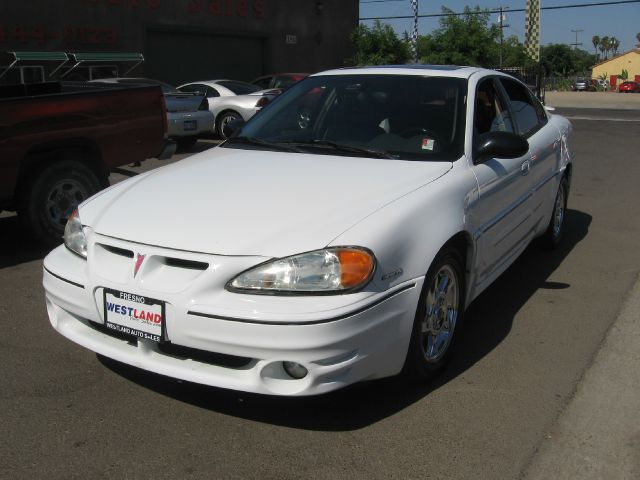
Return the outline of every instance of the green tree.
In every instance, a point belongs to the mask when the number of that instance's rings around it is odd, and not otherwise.
[[[499,62],[499,46],[500,30],[497,25],[489,25],[490,13],[486,10],[482,10],[477,6],[473,9],[466,6],[462,15],[454,15],[454,11],[442,6],[442,12],[446,15],[440,18],[439,27],[432,34],[419,39],[418,46],[419,55],[423,63],[468,65],[488,67],[496,67]]]
[[[549,76],[556,76],[565,77],[573,74],[575,70],[573,50],[568,45],[564,44],[549,44],[541,47],[541,62],[543,65]]]
[[[601,40],[599,48],[600,50],[603,54],[603,58],[606,59],[608,58],[608,53],[610,49],[610,38],[607,36],[605,36],[601,38]]]
[[[620,41],[615,37],[611,37],[610,40],[610,45],[612,52],[613,55],[617,55],[618,49],[620,45]]]
[[[636,47],[640,48],[640,33],[639,31],[636,35],[636,39],[638,43],[637,42]]]
[[[581,49],[573,49],[569,46],[565,44],[552,44],[541,47],[541,61],[549,76],[554,76],[567,77],[575,75],[588,75],[590,69],[595,62],[595,55]]]
[[[517,67],[526,66],[535,62],[526,55],[523,44],[519,42],[518,37],[514,35],[515,36],[510,36],[504,39],[503,46],[503,67]]]
[[[404,41],[398,38],[391,26],[387,24],[383,24],[377,19],[372,28],[361,23],[351,35],[351,40],[355,48],[355,56],[348,60],[348,63],[359,66],[368,65],[403,64],[408,62],[410,53],[408,44]]]
[[[596,58],[597,61],[598,53],[598,48],[600,44],[601,40],[601,38],[597,35],[596,35],[592,37],[592,43],[594,47]]]

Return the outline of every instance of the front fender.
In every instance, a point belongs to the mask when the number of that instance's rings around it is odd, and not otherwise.
[[[451,170],[441,177],[388,204],[359,222],[332,241],[329,245],[357,245],[367,247],[373,251],[378,262],[374,282],[376,289],[386,290],[406,281],[424,276],[436,255],[445,244],[456,235],[473,231],[473,226],[467,224],[468,218],[466,213],[469,205],[477,199],[477,182],[465,159],[454,162]],[[470,251],[462,252],[463,256],[473,255],[475,248],[471,244]],[[468,258],[468,264],[472,259]]]

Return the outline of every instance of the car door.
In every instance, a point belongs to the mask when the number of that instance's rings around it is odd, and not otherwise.
[[[559,130],[550,125],[544,108],[527,87],[512,79],[501,77],[498,81],[503,88],[509,102],[517,132],[528,140],[530,147],[529,171],[528,176],[532,189],[532,219],[535,227],[539,230],[545,228],[554,202],[558,184],[554,179],[557,175],[560,162],[561,139]]]
[[[478,163],[474,160],[472,167],[478,183],[478,201],[470,208],[469,212],[476,227],[475,235],[478,247],[478,254],[476,258],[476,281],[478,285],[489,282],[504,270],[521,251],[527,246],[533,235],[531,198],[533,186],[529,175],[530,163],[530,152],[521,157],[508,159],[490,158]],[[502,131],[517,133],[510,109],[496,78],[490,77],[478,83],[475,94],[474,111],[474,150],[477,145],[479,135],[493,131]]]

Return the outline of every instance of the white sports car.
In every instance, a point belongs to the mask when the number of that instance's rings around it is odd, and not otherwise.
[[[236,120],[248,121],[252,117],[273,99],[282,92],[278,89],[268,89],[264,90],[255,85],[239,81],[229,80],[211,80],[185,84],[176,88],[181,92],[200,93],[205,95],[208,101],[209,110],[214,115],[214,132],[222,138],[226,140],[225,129],[226,125]]]
[[[552,247],[561,240],[572,169],[572,154],[569,149],[570,123],[561,116],[549,114],[527,88],[515,78],[493,71],[468,67],[398,66],[335,70],[313,75],[293,86],[221,146],[117,184],[84,202],[68,221],[63,244],[44,260],[44,284],[50,324],[62,335],[102,355],[160,374],[213,386],[277,395],[312,395],[331,391],[359,381],[405,373],[421,380],[440,372],[453,352],[466,307],[505,270],[535,237]],[[303,110],[307,121],[299,122]]]

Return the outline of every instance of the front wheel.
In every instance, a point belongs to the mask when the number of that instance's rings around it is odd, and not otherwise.
[[[404,373],[414,380],[425,380],[433,377],[441,371],[448,362],[454,349],[456,337],[461,327],[464,306],[465,288],[461,255],[456,249],[447,247],[439,253],[427,273],[417,309],[408,352],[404,368]]]

